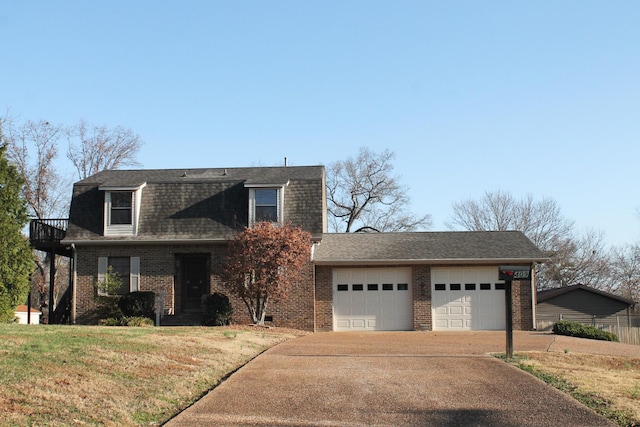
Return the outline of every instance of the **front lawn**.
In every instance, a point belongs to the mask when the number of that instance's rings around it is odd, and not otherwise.
[[[0,412],[3,418],[2,425],[124,425],[159,424],[169,419],[194,402],[214,387],[226,376],[271,346],[296,336],[296,332],[242,327],[174,327],[144,328],[0,324]]]
[[[512,362],[521,368],[571,396],[595,411],[617,423],[620,427],[633,427],[640,426],[640,357],[636,358],[582,354],[567,351],[563,353],[555,352],[523,352],[518,354]]]

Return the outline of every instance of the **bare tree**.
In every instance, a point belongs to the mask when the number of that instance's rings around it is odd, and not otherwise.
[[[355,231],[408,231],[431,228],[431,215],[417,216],[407,211],[409,200],[407,196],[408,189],[399,183],[399,177],[393,175],[393,167],[392,162],[394,155],[391,151],[386,150],[379,154],[373,152],[366,148],[361,148],[357,157],[335,162],[327,168],[327,193],[329,220],[332,231],[350,232]]]
[[[608,255],[604,249],[604,239],[601,232],[589,230],[577,236],[574,230],[574,223],[563,216],[559,207],[553,199],[547,198],[537,201],[530,195],[520,199],[514,198],[510,193],[498,191],[486,192],[480,200],[471,199],[453,204],[453,214],[447,225],[450,229],[483,230],[493,230],[497,231],[512,230],[522,231],[528,238],[549,256],[549,261],[538,267],[537,282],[538,288],[543,289],[580,283],[596,287],[602,287],[608,276]]]
[[[23,193],[31,212],[31,216],[39,219],[66,215],[68,208],[68,200],[70,180],[58,172],[54,163],[58,155],[58,142],[62,135],[61,127],[44,120],[26,122],[22,125],[17,127],[13,125],[13,121],[5,119],[3,124],[7,129],[8,150],[7,157],[16,167],[25,180]]]
[[[587,230],[579,235],[555,241],[551,244],[551,249],[546,251],[551,258],[538,269],[538,287],[542,289],[572,285],[579,283],[606,291],[609,283],[610,271],[609,253],[605,250],[604,236],[602,232],[591,230]]]
[[[637,302],[640,301],[640,244],[637,243],[632,245],[628,245],[618,248],[613,248],[611,258],[611,282],[607,291],[617,294],[623,297]]]
[[[76,168],[79,178],[82,179],[104,170],[116,169],[123,166],[137,166],[136,156],[143,145],[139,135],[135,133],[131,129],[120,126],[113,128],[89,125],[84,121],[80,121],[78,124],[67,129],[68,147],[67,156]]]
[[[460,228],[473,231],[493,230],[497,231],[514,230],[522,231],[531,241],[543,250],[549,250],[555,245],[571,236],[574,223],[562,216],[560,209],[555,201],[549,198],[544,198],[540,201],[535,201],[532,195],[528,195],[524,198],[519,200],[513,197],[510,193],[499,191],[495,192],[486,192],[480,200],[469,199],[465,201],[453,203],[453,216],[446,224],[451,230]]]
[[[7,128],[7,157],[14,164],[24,181],[22,192],[28,206],[30,217],[40,219],[62,217],[66,216],[68,209],[68,196],[70,192],[71,180],[59,172],[55,165],[58,155],[58,144],[63,132],[61,127],[44,120],[28,121],[19,126],[15,126],[15,120],[7,117],[1,123],[3,128]],[[36,302],[42,310],[48,299],[50,258],[50,253],[34,251],[34,258],[36,269],[32,277],[32,288],[38,296]],[[69,261],[64,258],[59,257],[55,259],[56,278]],[[57,293],[53,296],[57,300]]]

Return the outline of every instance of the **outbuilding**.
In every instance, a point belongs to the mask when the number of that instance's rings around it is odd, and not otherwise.
[[[16,308],[15,313],[17,319],[19,324],[39,324],[40,320],[41,312],[33,308],[29,308],[26,304],[21,304]],[[28,314],[30,309],[30,315]]]
[[[538,329],[543,330],[551,328],[554,323],[560,320],[570,320],[585,324],[596,325],[634,326],[630,314],[630,310],[634,305],[633,301],[608,292],[603,291],[581,284],[549,289],[537,292],[537,309]]]

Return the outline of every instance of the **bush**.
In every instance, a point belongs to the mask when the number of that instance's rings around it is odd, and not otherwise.
[[[146,317],[152,319],[154,318],[155,293],[150,291],[139,291],[122,295],[118,301],[118,305],[122,312],[124,317]]]
[[[119,297],[109,296],[100,296],[96,298],[97,307],[96,307],[94,315],[98,319],[119,318],[123,316],[122,311],[119,306]]]
[[[612,333],[606,332],[592,326],[584,325],[578,322],[566,321],[559,321],[553,325],[553,333],[560,335],[564,335],[583,338],[611,341],[618,341],[617,335]]]
[[[124,316],[126,317],[100,319],[99,325],[104,326],[120,326],[139,327],[154,326],[154,321],[148,317],[136,316]]]
[[[233,308],[227,296],[221,293],[216,293],[206,296],[203,301],[203,313],[202,324],[206,326],[222,326],[229,325],[231,321],[231,317],[233,312]]]

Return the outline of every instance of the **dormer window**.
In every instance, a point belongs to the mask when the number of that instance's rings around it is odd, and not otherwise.
[[[265,221],[279,223],[284,223],[283,207],[284,203],[284,188],[286,184],[277,186],[271,185],[244,185],[249,188],[249,227],[258,222]]]
[[[263,221],[278,222],[278,189],[255,189],[255,221],[258,222]]]
[[[133,202],[133,191],[115,191],[106,193],[107,201],[109,208],[108,225],[125,224],[131,225],[133,218],[132,214]]]
[[[100,190],[105,190],[104,205],[104,236],[135,236],[137,233],[142,189],[145,185],[145,183],[137,187],[100,187]]]

